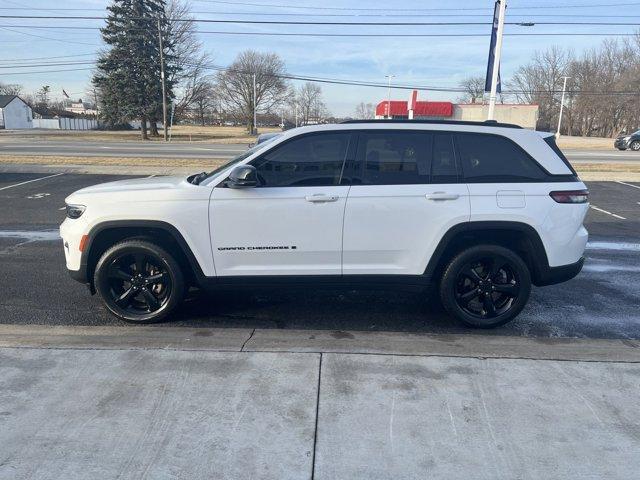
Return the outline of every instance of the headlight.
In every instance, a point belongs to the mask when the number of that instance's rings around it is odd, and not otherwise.
[[[625,141],[626,141],[630,140],[631,136],[627,136],[622,139]]]
[[[84,212],[86,208],[84,205],[66,205],[66,214],[68,218],[72,219],[76,219],[80,217]]]

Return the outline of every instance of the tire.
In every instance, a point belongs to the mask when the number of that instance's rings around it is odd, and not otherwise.
[[[449,314],[468,326],[478,328],[493,328],[507,323],[517,316],[527,303],[531,289],[531,277],[528,268],[520,256],[507,248],[495,245],[479,245],[465,250],[455,256],[445,268],[440,285],[440,298],[445,309]]]
[[[148,241],[132,239],[118,243],[107,250],[101,257],[96,266],[94,277],[95,288],[108,310],[117,317],[127,322],[141,324],[159,322],[169,315],[183,299],[185,288],[183,274],[177,261],[162,248]]]
[[[630,145],[631,150],[635,151],[639,151],[640,149],[640,141],[636,140],[635,139]]]

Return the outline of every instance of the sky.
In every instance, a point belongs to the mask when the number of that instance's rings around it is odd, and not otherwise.
[[[201,23],[197,25],[204,48],[218,65],[229,65],[240,52],[247,49],[277,53],[285,61],[287,72],[296,75],[386,83],[385,75],[394,75],[392,83],[436,87],[457,87],[465,77],[485,75],[491,25],[366,26],[290,25],[265,25]],[[0,82],[22,84],[26,93],[36,91],[43,85],[50,85],[53,98],[61,98],[63,89],[75,98],[86,96],[91,76],[91,63],[102,46],[98,27],[102,26],[103,20],[74,20],[72,16],[104,16],[108,0],[0,0],[0,15],[33,15],[66,17],[59,20],[0,18]],[[205,19],[224,19],[354,22],[491,22],[494,2],[489,0],[410,1],[404,0],[189,0],[193,17]],[[538,23],[532,27],[507,25],[504,33],[587,33],[581,36],[504,36],[501,70],[503,81],[508,79],[520,65],[527,63],[536,52],[558,44],[579,53],[600,44],[610,34],[633,33],[635,26],[539,25],[540,22],[584,21],[639,22],[640,14],[634,18],[628,15],[640,7],[640,3],[622,0],[509,0],[505,21]],[[325,102],[331,114],[338,116],[353,115],[356,105],[361,102],[376,104],[387,98],[387,88],[321,84]],[[373,34],[373,37],[322,37],[225,35],[211,32],[269,32],[284,33]],[[438,92],[426,88],[419,91],[419,99],[455,101],[461,94],[452,92]],[[452,37],[383,37],[379,34],[448,34]],[[392,89],[391,99],[407,100],[410,94],[408,90]],[[32,66],[43,62],[52,63],[83,62],[75,65]],[[87,30],[55,29],[56,26],[95,27]],[[459,35],[473,33],[483,35],[478,37],[464,37]],[[59,72],[53,70],[76,70]]]

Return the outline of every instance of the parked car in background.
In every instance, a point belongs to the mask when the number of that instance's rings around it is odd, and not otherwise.
[[[634,151],[640,151],[640,130],[628,135],[626,134],[622,134],[614,140],[614,145],[618,150],[625,150],[630,149]]]
[[[259,135],[256,142],[252,145],[258,145],[271,140],[283,134],[279,132],[271,132],[269,133],[264,133]]]

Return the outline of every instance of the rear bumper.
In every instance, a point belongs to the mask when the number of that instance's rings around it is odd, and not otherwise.
[[[579,274],[584,264],[585,258],[581,257],[578,261],[572,264],[554,267],[548,267],[542,270],[538,275],[534,283],[537,286],[543,286],[557,284],[570,280]]]

